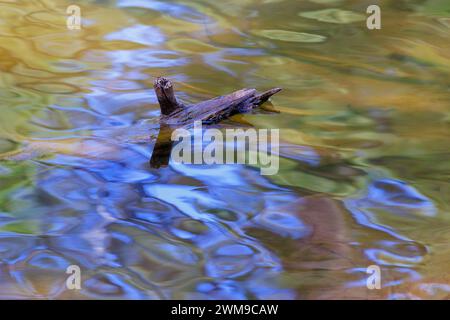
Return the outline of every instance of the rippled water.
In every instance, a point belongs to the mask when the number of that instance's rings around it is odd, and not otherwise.
[[[285,299],[343,298],[450,298],[450,213],[450,7],[447,0],[410,1],[310,0],[155,1],[151,0],[77,1],[82,10],[83,30],[67,31],[65,9],[71,2],[42,0],[0,2],[0,298]],[[206,166],[173,164],[156,170],[148,166],[153,146],[145,124],[154,122],[160,114],[152,88],[153,77],[161,75],[174,79],[181,98],[190,103],[246,87],[267,88],[277,86],[285,89],[271,100],[278,113],[259,112],[233,118],[237,122],[259,128],[280,128],[282,144],[279,174],[262,177],[257,168],[241,165]],[[376,1],[382,8],[382,30],[370,31],[365,26],[366,7]],[[65,290],[66,268],[74,263],[82,269],[82,291]],[[377,264],[382,269],[382,290],[366,289],[366,267]]]

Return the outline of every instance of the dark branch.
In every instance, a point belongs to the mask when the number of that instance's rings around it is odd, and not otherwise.
[[[161,110],[160,123],[161,127],[153,152],[150,163],[153,168],[163,167],[168,165],[171,149],[173,144],[170,138],[172,131],[178,127],[191,124],[197,121],[201,121],[206,124],[214,124],[230,117],[235,114],[247,112],[259,106],[265,102],[273,95],[282,90],[278,87],[259,94],[256,89],[241,89],[230,94],[187,106],[178,103],[174,93],[172,83],[166,78],[161,77],[156,79],[154,86]]]
[[[155,92],[159,102],[162,114],[165,115],[169,115],[178,109],[182,107],[182,105],[178,103],[176,98],[174,94],[173,86],[171,81],[163,77],[160,77],[155,80],[154,85]]]
[[[198,120],[208,124],[217,123],[238,113],[244,113],[258,107],[269,99],[273,95],[282,90],[278,87],[259,94],[256,89],[243,89],[224,96],[219,97],[196,104],[185,106],[177,102],[173,89],[172,83],[166,78],[161,77],[156,79],[154,87],[160,106],[162,115],[159,122],[169,125],[175,126],[188,124]]]

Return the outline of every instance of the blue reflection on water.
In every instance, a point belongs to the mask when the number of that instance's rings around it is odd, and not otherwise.
[[[119,40],[128,41],[145,45],[152,46],[160,44],[165,41],[165,37],[158,28],[153,26],[139,25],[134,25],[129,27],[124,28],[118,31],[107,35],[105,39],[109,41],[114,40]]]
[[[379,179],[371,182],[365,195],[359,198],[351,198],[345,200],[346,206],[353,214],[358,223],[387,233],[397,238],[401,239],[408,240],[389,227],[381,223],[378,218],[377,210],[381,210],[396,215],[406,215],[410,217],[415,216],[434,216],[436,213],[436,209],[432,201],[418,192],[416,189],[401,181],[390,179]]]
[[[119,0],[117,3],[118,7],[126,8],[130,8],[135,7],[148,9],[156,11],[171,15],[180,19],[196,23],[202,23],[210,21],[208,16],[204,15],[191,7],[185,5],[169,2],[171,3],[166,3],[161,1],[149,0]]]

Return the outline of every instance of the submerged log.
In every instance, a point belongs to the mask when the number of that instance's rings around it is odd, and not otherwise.
[[[274,88],[259,94],[256,89],[241,89],[230,94],[187,106],[179,102],[176,98],[172,82],[164,77],[160,77],[155,80],[154,85],[155,92],[161,109],[160,126],[160,131],[150,161],[151,167],[156,168],[167,166],[173,144],[170,139],[172,131],[178,127],[192,124],[196,121],[201,121],[205,124],[215,124],[236,114],[248,112],[264,103],[273,95],[281,91],[281,88]]]
[[[201,121],[206,124],[212,124],[217,123],[235,114],[248,112],[264,103],[273,95],[282,90],[279,88],[274,88],[259,94],[256,89],[241,89],[230,94],[195,104],[185,106],[177,101],[171,81],[163,77],[155,79],[154,87],[161,109],[161,113],[160,123],[175,126],[185,125],[197,121]]]

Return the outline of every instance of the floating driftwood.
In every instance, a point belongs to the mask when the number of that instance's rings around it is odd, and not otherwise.
[[[150,162],[151,166],[156,168],[162,166],[167,165],[170,155],[172,144],[170,137],[174,128],[190,124],[196,121],[201,121],[205,124],[215,124],[236,114],[248,112],[266,102],[270,97],[279,92],[282,88],[276,88],[260,93],[255,89],[242,89],[229,94],[199,103],[186,106],[178,101],[175,95],[173,85],[171,81],[163,77],[158,77],[154,83],[154,88],[161,109],[160,126],[160,131],[152,155]]]
[[[201,121],[206,124],[212,124],[217,123],[235,114],[247,112],[259,106],[265,102],[272,96],[280,91],[280,88],[275,88],[259,94],[256,89],[241,89],[230,94],[195,104],[185,106],[177,101],[175,96],[172,82],[164,77],[160,77],[155,80],[154,85],[155,90],[161,109],[161,113],[160,123],[164,124],[177,126],[192,123],[196,121]]]

